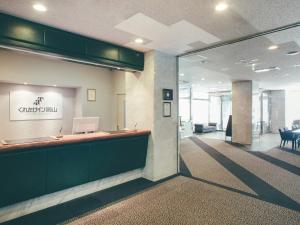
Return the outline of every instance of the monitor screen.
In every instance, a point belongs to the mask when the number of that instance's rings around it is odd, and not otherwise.
[[[73,118],[73,128],[72,133],[75,134],[86,133],[90,133],[98,131],[99,127],[99,117],[81,117],[77,118]]]

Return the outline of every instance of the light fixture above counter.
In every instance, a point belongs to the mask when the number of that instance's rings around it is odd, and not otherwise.
[[[48,56],[65,60],[97,66],[113,68],[121,68],[125,70],[136,71],[143,71],[144,67],[144,53],[133,50],[126,47],[120,46],[110,43],[90,38],[84,36],[33,22],[9,15],[0,13],[0,47],[15,50]]]

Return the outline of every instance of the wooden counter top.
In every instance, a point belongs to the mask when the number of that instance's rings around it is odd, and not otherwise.
[[[65,134],[62,138],[58,138],[54,140],[49,141],[35,142],[30,143],[14,144],[4,144],[0,143],[0,153],[13,151],[17,150],[22,151],[20,150],[25,150],[29,148],[36,148],[52,146],[68,144],[75,143],[86,142],[100,140],[119,138],[137,136],[144,135],[148,135],[151,133],[150,130],[128,130],[128,131],[113,133],[104,132],[100,132],[88,134],[66,135]]]

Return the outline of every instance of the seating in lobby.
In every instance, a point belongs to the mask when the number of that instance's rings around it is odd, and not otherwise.
[[[210,122],[212,123],[208,123],[208,125],[204,124],[195,124],[195,127],[194,132],[197,133],[202,133],[215,132],[217,130],[216,126],[217,128],[217,123],[214,123]]]
[[[279,129],[279,133],[281,138],[280,147],[285,147],[286,143],[287,145],[290,140],[292,143],[292,150],[296,150],[298,143],[298,149],[300,146],[300,131],[299,129],[295,130],[289,130],[285,128],[282,130],[283,129]]]

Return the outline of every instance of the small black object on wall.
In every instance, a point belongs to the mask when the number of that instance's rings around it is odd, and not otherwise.
[[[163,100],[170,101],[174,100],[173,99],[173,90],[171,89],[163,89]]]

